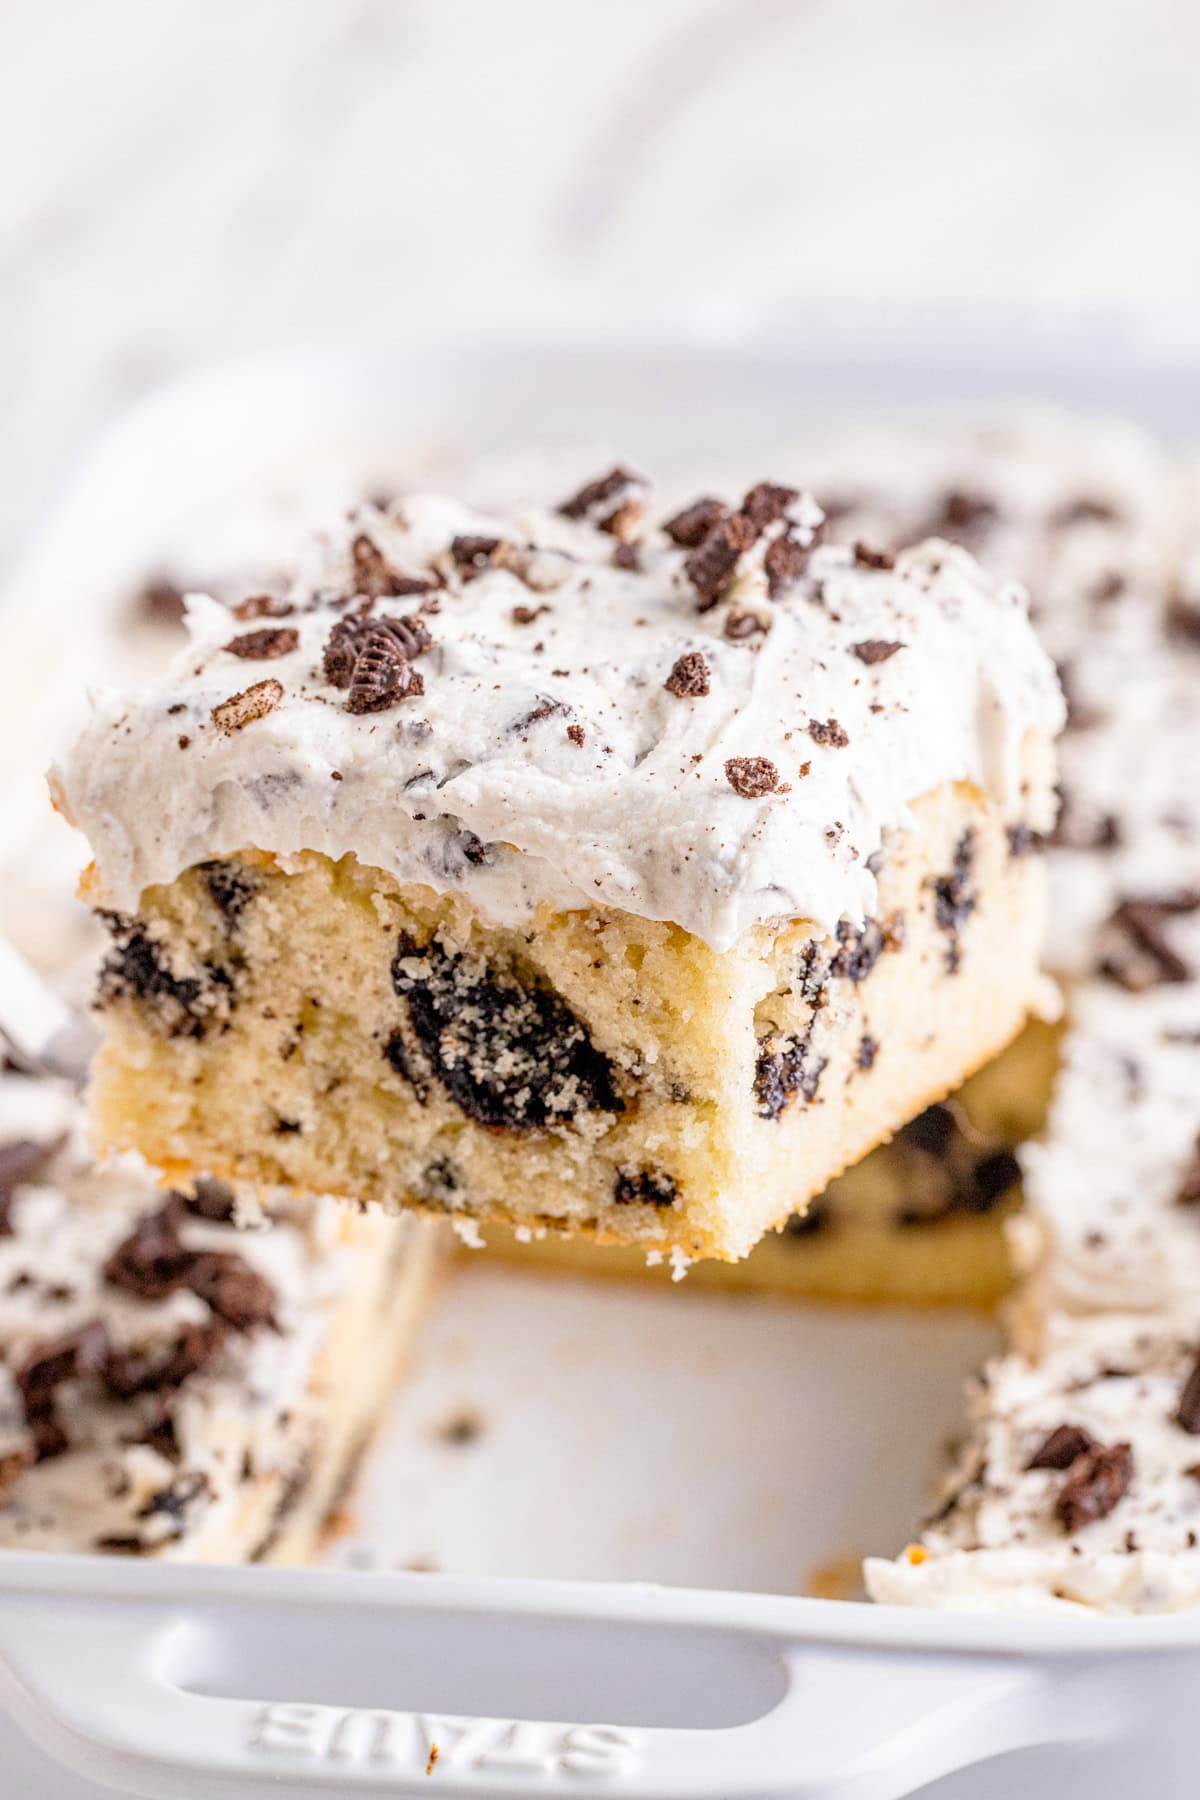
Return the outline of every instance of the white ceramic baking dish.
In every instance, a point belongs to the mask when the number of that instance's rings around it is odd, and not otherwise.
[[[1200,1671],[1200,1618],[1116,1622],[926,1614],[793,1597],[815,1570],[900,1544],[943,1436],[956,1424],[960,1378],[990,1342],[978,1320],[842,1312],[515,1273],[480,1259],[450,1277],[331,1569],[218,1571],[0,1553],[0,1794],[66,1800],[107,1790],[167,1796],[389,1793],[555,1795],[588,1790],[639,1800],[800,1795],[842,1800],[1009,1800],[1015,1792],[1104,1800],[1195,1793],[1189,1700]],[[50,894],[78,854],[67,840],[23,866],[20,845],[42,841],[37,774],[86,682],[105,672],[108,618],[149,570],[205,557],[268,559],[297,516],[390,476],[512,441],[595,439],[647,465],[742,457],[830,413],[1042,400],[1131,415],[1175,433],[1200,420],[1200,373],[1115,339],[970,342],[958,334],[862,329],[834,340],[822,322],[780,322],[768,340],[725,316],[707,342],[680,331],[599,342],[360,344],[282,350],[187,377],[129,413],[79,468],[11,575],[0,644],[21,610],[53,645],[31,714],[21,659],[0,655],[4,883]]]

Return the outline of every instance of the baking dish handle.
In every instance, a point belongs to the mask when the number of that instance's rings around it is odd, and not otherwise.
[[[764,1710],[749,1722],[713,1729],[487,1718],[216,1694],[185,1685],[187,1671],[222,1666],[220,1634],[237,1628],[195,1605],[183,1610],[93,1603],[52,1612],[8,1601],[0,1618],[0,1698],[44,1752],[76,1772],[122,1791],[167,1800],[263,1800],[288,1794],[557,1798],[586,1791],[643,1800],[900,1800],[931,1781],[1006,1751],[1096,1735],[1096,1722],[1123,1710],[1097,1695],[1095,1660],[927,1651],[882,1644],[743,1629],[723,1637],[755,1672],[772,1671]],[[429,1607],[369,1608],[386,1630],[387,1666],[402,1689],[404,1664],[429,1676]],[[337,1660],[353,1670],[356,1608],[353,1603],[280,1624],[334,1633]],[[505,1627],[519,1616],[483,1604],[467,1618],[474,1642],[503,1658],[513,1642]],[[629,1618],[611,1641],[615,1654],[645,1655],[638,1619]],[[665,1683],[648,1670],[639,1718],[654,1717],[656,1690],[671,1696],[671,1668],[660,1664]],[[571,1618],[546,1616],[561,1657],[569,1659]],[[455,1669],[444,1662],[432,1671],[452,1688]],[[695,1634],[698,1622],[675,1620],[672,1631]]]

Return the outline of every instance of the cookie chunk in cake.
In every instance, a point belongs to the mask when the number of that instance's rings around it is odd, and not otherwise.
[[[820,507],[792,489],[761,482],[734,504],[707,497],[652,526],[641,482],[617,468],[552,509],[490,518],[433,497],[358,512],[340,540],[320,543],[286,595],[191,607],[191,643],[163,680],[137,694],[100,696],[89,729],[54,777],[59,804],[90,838],[96,861],[85,887],[113,932],[99,993],[108,1035],[92,1093],[99,1134],[173,1173],[196,1169],[346,1196],[601,1237],[681,1258],[733,1258],[1013,1037],[1040,994],[1041,871],[1020,846],[1050,825],[1060,694],[1015,587],[985,578],[967,553],[933,542],[897,557],[823,544]]]
[[[435,1247],[429,1226],[413,1219],[353,1218],[332,1202],[277,1215],[266,1229],[235,1231],[233,1190],[210,1179],[164,1195],[131,1157],[96,1168],[86,1154],[78,1102],[55,1085],[0,1074],[0,1544],[7,1548],[105,1552],[191,1561],[305,1560],[311,1555],[369,1437],[413,1328]]]

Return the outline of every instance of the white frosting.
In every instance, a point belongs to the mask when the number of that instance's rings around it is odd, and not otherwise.
[[[761,558],[769,533],[743,559],[725,603],[701,614],[679,550],[658,532],[645,540],[640,573],[614,567],[611,535],[546,512],[491,519],[437,498],[405,498],[402,513],[360,509],[340,539],[318,545],[292,591],[299,648],[270,662],[244,662],[222,649],[242,627],[213,600],[191,601],[190,642],[165,677],[136,694],[99,693],[88,728],[56,774],[66,811],[92,842],[106,902],[130,911],[146,886],[170,881],[195,861],[255,846],[286,859],[304,850],[355,856],[404,880],[466,893],[486,919],[523,922],[541,902],[569,908],[601,903],[680,924],[723,951],[756,922],[803,916],[831,929],[843,915],[861,923],[875,900],[869,858],[920,795],[948,781],[974,781],[1017,818],[1019,749],[1030,731],[1052,736],[1061,722],[1061,699],[1016,587],[986,579],[966,553],[933,543],[902,555],[894,572],[857,567],[849,550],[818,547],[804,576],[772,602]],[[353,715],[320,670],[327,635],[355,587],[347,546],[362,531],[405,574],[446,573],[430,649],[419,661],[426,692],[379,714]],[[456,534],[542,546],[531,585],[504,567],[463,582],[445,554]],[[256,680],[280,681],[285,697],[273,712],[231,735],[213,726],[212,708]],[[734,757],[768,757],[778,771],[780,791],[746,800],[731,788],[724,764]],[[679,699],[663,685],[678,656],[698,649],[709,663],[710,693]],[[760,612],[769,629],[737,643],[722,635],[731,603]],[[870,639],[903,643],[896,655],[868,667],[850,647]],[[845,746],[815,744],[808,725],[834,719],[849,739]],[[820,517],[808,501],[791,506],[792,529],[803,540]],[[379,614],[412,612],[415,600],[382,600]],[[513,607],[546,607],[531,624],[514,622]]]
[[[1076,996],[1046,1140],[1025,1147],[1027,1212],[1018,1225],[1021,1260],[1034,1274],[1036,1305],[1077,1311],[1138,1310],[1154,1313],[1196,1307],[1200,1292],[1200,1204],[1180,1205],[1178,1197],[1196,1160],[1200,1125],[1200,982],[1164,986],[1142,994],[1128,993],[1110,983],[1095,980]],[[1189,919],[1190,935],[1200,969],[1200,928]]]

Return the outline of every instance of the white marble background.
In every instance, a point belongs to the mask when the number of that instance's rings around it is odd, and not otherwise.
[[[1200,8],[1191,0],[492,0],[5,0],[0,9],[0,555],[44,500],[82,440],[136,392],[196,360],[280,336],[367,325],[598,320],[711,296],[767,302],[1030,305],[1077,313],[1130,308],[1189,327],[1200,292]]]

